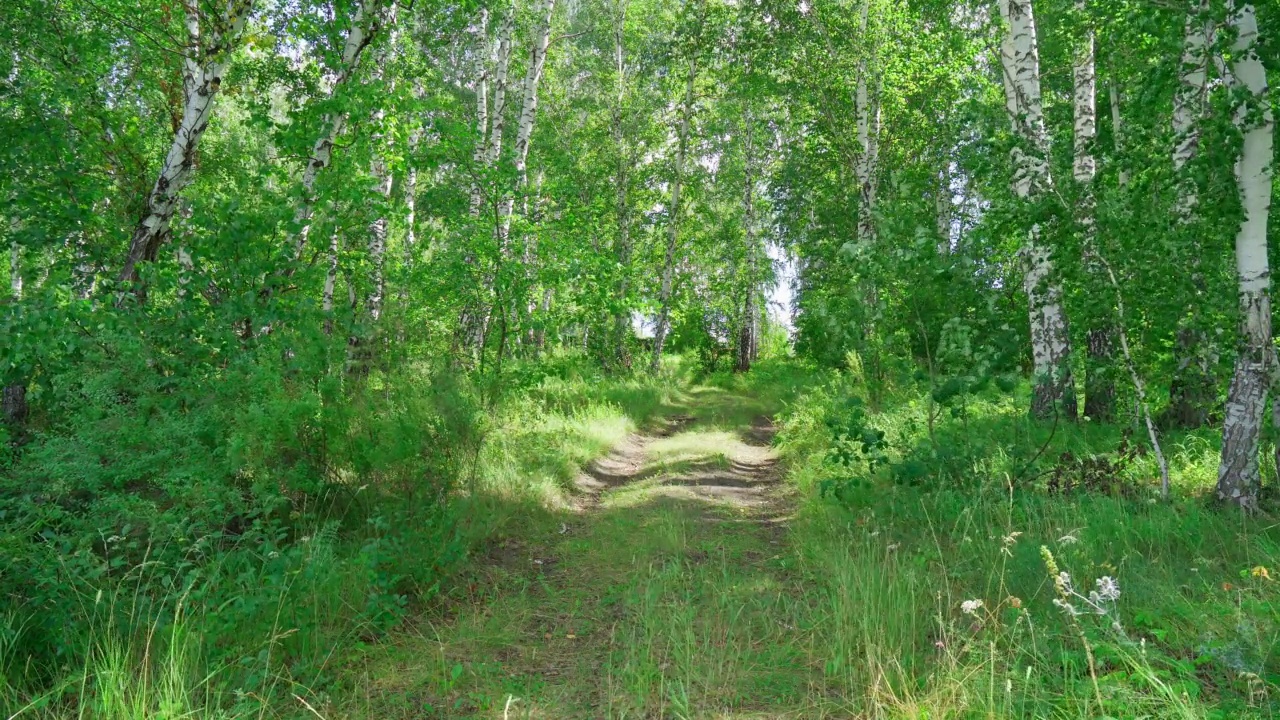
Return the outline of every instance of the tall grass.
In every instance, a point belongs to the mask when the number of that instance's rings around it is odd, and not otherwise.
[[[1211,507],[1205,500],[1216,449],[1207,435],[1184,435],[1171,440],[1177,497],[1170,504],[1156,500],[1153,460],[1141,456],[1122,468],[1122,495],[1093,490],[1054,495],[1046,483],[1070,457],[1114,456],[1121,434],[1116,427],[1033,424],[1024,418],[1017,399],[994,395],[972,398],[966,416],[929,425],[929,397],[905,387],[865,419],[888,438],[888,459],[878,467],[849,466],[827,460],[834,438],[826,421],[858,387],[839,379],[812,389],[789,413],[779,444],[790,461],[791,477],[807,498],[792,532],[808,580],[814,588],[828,680],[849,703],[876,717],[1259,717],[1272,717],[1280,707],[1280,584],[1268,579],[1280,565],[1280,533],[1272,518],[1247,518]],[[1121,595],[1105,614],[1079,601],[1069,608],[1042,551],[1046,549],[1084,594],[1103,576],[1118,579]],[[831,487],[847,488],[833,498]]]
[[[298,407],[270,395],[246,421],[249,428],[284,423],[315,434],[308,449],[280,446],[273,456],[270,436],[249,437],[238,451],[255,486],[279,487],[278,501],[218,531],[195,534],[165,524],[105,525],[96,537],[61,536],[12,528],[3,546],[36,570],[10,579],[29,599],[0,615],[0,716],[43,719],[243,718],[323,712],[346,657],[355,649],[380,638],[441,595],[448,595],[467,558],[493,536],[548,519],[550,510],[564,506],[578,468],[663,409],[672,378],[605,377],[577,356],[557,355],[541,362],[509,365],[510,382],[489,413],[482,413],[467,386],[433,378],[429,367],[408,367],[391,376],[374,373],[347,403]],[[281,462],[311,451],[323,453],[310,467],[325,466],[325,477],[288,476],[303,464]],[[128,492],[112,491],[113,510],[138,504]],[[204,478],[198,486],[213,491],[218,483]],[[96,519],[88,515],[75,521],[93,528]],[[29,465],[22,473],[58,472]],[[45,646],[49,637],[57,637],[58,653]],[[35,451],[26,462],[37,463],[46,457]]]

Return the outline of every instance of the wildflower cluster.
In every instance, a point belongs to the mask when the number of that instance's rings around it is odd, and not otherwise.
[[[1117,580],[1109,575],[1096,579],[1094,589],[1085,594],[1077,590],[1069,573],[1059,569],[1051,552],[1046,548],[1042,548],[1042,555],[1052,575],[1057,596],[1053,603],[1073,618],[1090,613],[1111,619],[1113,629],[1119,633],[1124,633],[1119,621],[1116,605],[1121,593]]]

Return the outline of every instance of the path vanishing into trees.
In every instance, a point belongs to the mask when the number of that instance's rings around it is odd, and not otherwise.
[[[770,417],[754,413],[750,400],[713,387],[692,388],[685,404],[625,440],[585,468],[578,480],[575,507],[548,534],[507,538],[487,550],[471,602],[454,608],[444,619],[423,618],[397,641],[377,649],[366,667],[369,713],[387,717],[507,717],[511,718],[644,717],[767,717],[816,711],[811,695],[822,677],[821,654],[810,651],[822,638],[794,624],[802,597],[786,531],[792,510],[771,443],[776,430]]]

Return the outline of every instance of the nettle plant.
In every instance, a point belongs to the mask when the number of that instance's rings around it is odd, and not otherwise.
[[[981,335],[973,324],[960,318],[951,318],[941,327],[936,352],[929,355],[927,364],[916,372],[917,381],[928,382],[931,400],[936,403],[938,416],[945,410],[953,419],[966,419],[970,399],[989,390],[994,385],[1001,393],[1010,394],[1016,388],[1017,378],[1011,371],[1011,353],[1016,352],[1016,346],[1005,336],[1012,334],[1012,328],[1005,326],[990,334],[995,339],[991,342],[979,342]]]
[[[850,395],[828,413],[825,423],[832,437],[824,460],[825,465],[834,469],[835,474],[820,484],[821,497],[830,497],[844,501],[850,492],[867,487],[877,470],[889,462],[889,445],[884,431],[873,426],[869,421],[865,401],[857,396]]]

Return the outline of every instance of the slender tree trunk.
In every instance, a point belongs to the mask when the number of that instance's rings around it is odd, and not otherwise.
[[[629,0],[619,0],[614,25],[616,90],[612,127],[614,144],[618,154],[618,161],[615,178],[617,238],[615,250],[619,273],[615,296],[612,360],[621,368],[631,368],[631,359],[629,343],[630,329],[629,305],[628,301],[632,255],[630,222],[631,218],[629,194],[631,176],[635,163],[634,155],[628,145],[624,122],[627,81],[625,29]]]
[[[1271,308],[1267,232],[1272,186],[1273,141],[1274,121],[1269,101],[1266,71],[1258,54],[1259,32],[1253,4],[1245,3],[1237,10],[1229,5],[1229,23],[1238,35],[1233,48],[1232,84],[1243,90],[1244,96],[1235,110],[1234,123],[1243,136],[1243,145],[1235,169],[1244,215],[1236,239],[1236,260],[1240,294],[1241,334],[1235,371],[1227,398],[1217,493],[1219,500],[1247,509],[1255,509],[1261,484],[1258,459],[1260,431],[1270,371],[1276,365],[1271,336]]]
[[[10,260],[10,287],[12,298],[16,301],[21,300],[24,292],[24,281],[22,273],[22,247],[17,242],[13,242],[10,246],[9,260]]]
[[[1030,0],[1000,0],[1000,11],[1009,29],[1002,44],[1001,55],[1007,109],[1020,143],[1011,153],[1015,170],[1013,191],[1025,202],[1032,205],[1053,188],[1049,167],[1049,139],[1044,123],[1036,29]],[[1055,404],[1061,403],[1061,411],[1068,419],[1074,419],[1077,412],[1074,385],[1070,368],[1070,346],[1060,281],[1056,276],[1049,248],[1042,243],[1039,222],[1033,224],[1022,252],[1025,268],[1024,289],[1027,293],[1035,376],[1035,383],[1031,409],[1033,417],[1046,418],[1054,414]]]
[[[518,185],[522,192],[528,183],[527,170],[527,161],[538,108],[538,86],[543,73],[550,41],[551,23],[555,0],[544,0],[539,14],[541,24],[531,52],[529,64],[523,86],[523,100],[514,148],[514,163]],[[509,194],[504,198],[501,213],[500,244],[504,245],[508,242],[514,207],[514,194]]]
[[[311,229],[316,198],[315,186],[320,173],[331,164],[334,148],[346,125],[348,115],[340,112],[326,114],[322,120],[322,130],[313,147],[302,177],[302,195],[295,210],[294,225],[291,243],[295,262],[301,258]],[[357,10],[346,38],[340,68],[328,94],[333,97],[347,84],[358,68],[360,60],[368,46],[373,42],[384,21],[383,0],[360,0]],[[284,274],[291,275],[293,271],[291,267]]]
[[[1074,70],[1074,151],[1073,176],[1078,188],[1077,219],[1082,229],[1086,258],[1097,248],[1096,200],[1094,184],[1097,169],[1094,151],[1097,135],[1097,87],[1095,36],[1091,22],[1085,18],[1083,36],[1079,42]],[[1100,423],[1114,420],[1116,391],[1112,373],[1112,332],[1108,320],[1095,319],[1087,334],[1085,389],[1085,415]],[[1087,11],[1083,0],[1077,0],[1075,6],[1077,13],[1084,17]],[[1113,118],[1118,118],[1118,108],[1113,95]]]
[[[522,107],[518,120],[516,137],[513,149],[513,164],[516,172],[518,192],[525,194],[528,183],[527,161],[537,113],[538,101],[538,88],[543,72],[549,47],[554,0],[543,0],[539,11],[540,25],[531,50],[529,63],[523,85]],[[495,231],[498,248],[504,260],[513,256],[510,234],[515,204],[515,193],[507,192],[502,195]],[[504,311],[519,314],[526,305],[524,295],[514,285],[501,291],[507,299]],[[511,322],[503,322],[502,326],[504,333],[511,328]],[[492,283],[502,282],[500,278],[493,277]],[[505,348],[505,336],[500,345]],[[495,117],[495,127],[499,124]],[[527,196],[525,204],[527,214]]]
[[[9,427],[20,428],[24,423],[28,414],[25,382],[15,381],[5,385],[0,398],[0,415]],[[20,302],[23,296],[24,286],[22,271],[22,248],[16,241],[10,245],[10,289],[13,302]]]
[[[1130,180],[1130,174],[1128,166],[1123,158],[1124,152],[1124,140],[1123,121],[1121,103],[1121,95],[1117,83],[1113,80],[1108,86],[1112,124],[1113,144],[1115,153],[1121,165],[1118,175],[1118,185],[1123,189],[1128,187]]]
[[[1096,260],[1114,292],[1117,323],[1117,332],[1120,348],[1134,388],[1139,418],[1144,424],[1161,473],[1161,483],[1162,497],[1167,500],[1170,492],[1170,480],[1169,467],[1161,446],[1157,429],[1147,401],[1146,388],[1132,355],[1125,326],[1126,314],[1121,287],[1109,263],[1095,249],[1090,251]]]
[[[383,215],[374,220],[369,229],[368,251],[371,267],[371,286],[366,299],[366,305],[370,321],[376,324],[381,319],[385,295],[385,262],[388,232],[388,218]],[[378,160],[375,169],[376,184],[374,189],[383,203],[389,203],[392,187],[392,177],[384,162]]]
[[[1199,240],[1190,226],[1196,215],[1199,202],[1197,184],[1185,167],[1198,156],[1200,141],[1200,123],[1207,109],[1208,73],[1209,56],[1214,34],[1214,25],[1208,14],[1208,2],[1199,0],[1186,19],[1178,90],[1175,95],[1172,122],[1174,141],[1172,160],[1177,179],[1176,220],[1187,241],[1198,244]],[[1205,283],[1199,262],[1200,252],[1194,248],[1191,252],[1193,295],[1175,334],[1175,356],[1177,364],[1170,388],[1169,422],[1176,427],[1193,428],[1206,425],[1217,392],[1212,375],[1213,348],[1204,331],[1201,307],[1204,303]]]
[[[744,131],[743,135],[744,165],[743,215],[745,251],[745,276],[743,284],[743,298],[741,306],[741,315],[738,321],[738,334],[734,370],[738,372],[749,372],[757,342],[756,300],[758,277],[758,253],[755,220],[755,166],[754,119],[749,108],[744,114]]]
[[[653,340],[653,353],[650,366],[652,373],[660,368],[662,355],[669,328],[676,252],[678,247],[681,212],[681,193],[684,177],[689,133],[693,109],[694,95],[698,70],[697,48],[691,48],[690,62],[677,137],[677,148],[672,183],[667,238],[659,297],[660,309]],[[701,7],[705,9],[705,1]]]
[[[334,296],[339,268],[340,236],[335,232],[331,235],[328,253],[328,264],[322,297],[322,310],[325,317],[324,324],[324,331],[326,335],[331,335],[333,331],[334,320],[333,316],[334,306]]]
[[[491,45],[487,62],[481,62],[476,83],[477,123],[478,137],[474,158],[481,175],[473,185],[470,206],[472,216],[478,218],[485,193],[484,188],[488,180],[487,176],[500,157],[505,132],[507,96],[514,21],[513,13],[509,10],[500,18],[496,36]],[[482,32],[487,32],[488,20],[488,10],[483,10],[481,22]]]
[[[491,47],[488,65],[483,67],[477,82],[477,125],[480,130],[479,160],[476,181],[472,188],[471,205],[471,216],[479,219],[486,197],[493,201],[493,186],[491,172],[500,157],[505,132],[507,95],[514,23],[513,10],[508,9],[499,20],[496,39]],[[459,320],[458,338],[454,344],[468,355],[483,354],[491,313],[484,309],[486,304],[484,296],[477,294],[465,304]],[[493,280],[479,277],[477,285],[481,292],[492,292]],[[469,251],[465,258],[468,265],[476,265],[476,255]],[[500,214],[495,217],[494,235],[498,235],[501,224]],[[485,107],[485,98],[491,98],[491,107]],[[487,27],[487,13],[482,16],[482,22]],[[487,137],[485,131],[486,123],[489,127]]]
[[[221,16],[209,23],[202,23],[201,11],[194,2],[184,4],[187,45],[183,53],[183,109],[163,165],[147,198],[145,211],[134,229],[119,278],[122,282],[137,283],[139,263],[154,261],[167,233],[182,192],[191,180],[199,142],[208,126],[224,74],[239,43],[241,34],[252,8],[252,0],[231,0],[224,5]]]
[[[475,83],[476,109],[476,144],[473,153],[473,163],[477,170],[485,167],[489,128],[488,105],[489,86],[491,79],[491,73],[497,62],[499,45],[497,41],[490,41],[488,37],[489,14],[487,9],[482,8],[479,23],[479,32],[490,50],[478,59]],[[482,198],[482,187],[479,177],[473,179],[470,200],[470,215],[475,218],[479,215]]]
[[[953,202],[951,184],[950,158],[943,156],[938,176],[938,184],[935,193],[935,227],[938,238],[938,252],[940,256],[947,256],[952,252],[951,242],[953,213]]]
[[[375,135],[372,139],[375,150],[371,162],[371,174],[374,179],[373,190],[376,196],[377,214],[369,226],[368,239],[368,251],[371,268],[371,286],[365,302],[371,326],[376,326],[381,317],[385,299],[385,264],[389,225],[388,216],[393,186],[393,177],[386,159],[393,150],[393,141],[391,136],[383,134],[381,126],[385,121],[385,111],[380,107],[374,114]],[[396,43],[396,33],[393,31],[387,48],[377,56],[374,80],[382,80],[382,68],[389,59]],[[394,24],[396,5],[392,3],[388,12],[388,20]],[[394,95],[394,83],[389,90]],[[384,142],[386,147],[379,147]]]
[[[880,121],[879,103],[870,95],[869,63],[865,57],[859,58],[855,92],[855,109],[859,155],[855,164],[859,195],[859,203],[857,227],[857,240],[864,249],[874,244],[876,232],[874,218],[876,186],[875,181],[878,165],[878,156]],[[860,32],[866,36],[869,22],[870,0],[865,0],[862,6],[860,18]]]
[[[179,241],[175,250],[175,257],[179,270],[177,294],[179,301],[185,301],[188,295],[190,285],[194,271],[194,262],[191,252],[191,240],[192,230],[190,224],[193,213],[193,209],[189,200],[183,200],[178,213],[183,220]]]

